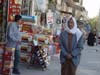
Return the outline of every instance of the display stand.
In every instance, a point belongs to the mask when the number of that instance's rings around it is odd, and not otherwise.
[[[32,30],[32,26],[34,23],[34,17],[32,16],[23,16],[22,14],[22,18],[24,22],[23,23],[21,27],[20,25],[20,28],[22,40],[21,49],[20,47],[21,52],[21,56],[20,61],[23,63],[29,63],[30,59],[31,47],[30,45],[29,47],[29,45],[32,40],[32,34],[33,36]]]

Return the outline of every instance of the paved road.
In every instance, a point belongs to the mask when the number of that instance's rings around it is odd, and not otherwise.
[[[85,46],[84,50],[82,52],[82,58],[79,66],[77,71],[77,75],[99,75],[100,73],[100,46],[91,47]],[[60,75],[60,66],[58,57],[56,57],[52,59],[51,64],[48,68],[48,70],[44,71],[43,71],[40,69],[32,68],[34,69],[27,69],[26,65],[25,64],[21,65],[21,69],[20,67],[21,71],[21,75]],[[98,50],[97,52],[95,51]]]
[[[100,73],[100,46],[90,47],[85,46],[85,48],[82,53],[82,59],[78,69],[77,72],[78,75],[99,75]]]

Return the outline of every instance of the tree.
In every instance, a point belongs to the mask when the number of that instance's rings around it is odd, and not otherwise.
[[[89,20],[89,22],[93,31],[94,28],[95,30],[97,26],[98,17],[97,16]]]

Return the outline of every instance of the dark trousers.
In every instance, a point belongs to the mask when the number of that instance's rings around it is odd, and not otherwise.
[[[14,69],[19,69],[18,66],[19,66],[20,58],[20,51],[19,50],[15,50],[14,61]]]
[[[61,75],[75,75],[76,71],[76,67],[74,65],[71,60],[67,60],[66,62],[61,65]]]

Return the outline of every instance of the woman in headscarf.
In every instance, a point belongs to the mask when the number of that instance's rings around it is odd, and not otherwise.
[[[87,44],[90,46],[94,46],[94,44],[96,41],[96,33],[94,32],[90,32],[87,39]]]
[[[60,36],[60,46],[61,50],[60,54],[61,68],[61,75],[75,75],[77,67],[80,61],[81,51],[83,48],[83,35],[81,31],[77,28],[77,24],[76,21],[74,17],[70,17],[67,22],[66,30],[63,31]]]

